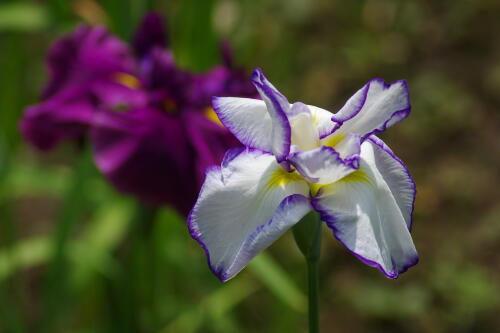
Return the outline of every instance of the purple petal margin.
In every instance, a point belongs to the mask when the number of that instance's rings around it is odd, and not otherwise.
[[[248,148],[261,150],[267,152],[272,153],[271,151],[263,150],[262,147],[258,147],[248,140],[243,140],[242,136],[239,133],[236,126],[232,122],[228,120],[224,113],[220,109],[220,102],[218,101],[221,97],[217,96],[213,96],[211,104],[214,111],[221,122],[224,126],[239,142]]]
[[[193,217],[195,204],[187,216],[187,226],[191,237],[199,243],[205,253],[209,267],[213,274],[222,282],[226,282],[229,278],[222,267],[216,267],[211,263],[210,254],[207,246],[203,240],[197,224],[195,222]],[[260,152],[263,154],[271,154],[257,149],[246,147],[235,147],[227,151],[220,166],[212,166],[207,168],[205,172],[205,180],[210,172],[219,172],[222,178],[229,175],[223,173],[223,169],[227,167],[229,163],[239,156],[241,154],[247,152]],[[202,193],[205,189],[206,183],[204,182],[199,192]]]
[[[227,280],[222,269],[213,266],[211,262],[210,255],[207,245],[204,242],[201,236],[201,233],[198,226],[195,222],[193,217],[194,211],[194,206],[189,213],[187,219],[187,224],[190,236],[196,241],[198,242],[204,251],[208,262],[208,265],[213,274],[215,275],[223,282]],[[205,175],[211,172],[221,172],[222,171],[220,166],[213,166],[206,169]],[[200,188],[200,193],[203,192],[206,185],[204,182],[201,189]]]
[[[343,117],[339,117],[334,114],[331,119],[338,124],[332,129],[331,134],[338,130],[346,121],[350,120],[360,113],[366,102],[368,96],[370,85],[374,82],[381,83],[385,90],[396,84],[402,84],[405,91],[406,99],[408,102],[406,106],[402,109],[396,111],[392,113],[388,120],[384,122],[381,126],[362,136],[362,141],[366,140],[369,136],[380,133],[384,131],[389,127],[399,122],[404,119],[410,114],[411,110],[411,106],[409,101],[410,97],[409,91],[408,84],[406,80],[399,80],[394,82],[390,84],[386,83],[384,79],[378,78],[374,78],[369,81],[362,89],[362,102],[354,110]]]
[[[343,115],[332,114],[331,120],[336,123],[332,129],[328,133],[321,136],[320,139],[322,139],[335,132],[347,121],[353,118],[360,112],[364,105],[366,101],[370,84],[374,80],[370,80],[369,82],[365,84],[362,88],[355,93],[355,96],[359,91],[361,95],[359,104],[354,107],[353,110],[342,116]],[[346,106],[344,105],[341,110]],[[346,103],[348,103],[350,99]]]
[[[194,211],[194,207],[190,212],[187,219],[187,224],[190,236],[200,244],[206,255],[208,265],[213,274],[222,282],[226,282],[239,272],[239,270],[231,276],[228,271],[237,261],[244,262],[248,262],[259,253],[249,250],[247,256],[240,258],[238,257],[239,253],[244,252],[246,247],[248,251],[249,244],[258,237],[259,234],[272,226],[277,221],[273,218],[282,211],[289,210],[291,205],[307,204],[310,208],[309,198],[299,194],[293,194],[283,199],[270,220],[251,231],[243,243],[235,260],[228,269],[224,269],[222,266],[217,267],[212,264],[209,250],[203,239],[198,226],[193,217]],[[222,172],[221,167],[215,166],[207,169],[206,173],[213,172]],[[229,159],[234,159],[236,156],[230,156]],[[200,192],[203,192],[204,183]]]
[[[360,154],[361,148],[355,153],[350,155],[344,159],[340,157],[340,153],[335,150],[334,148],[326,146],[322,146],[318,148],[321,151],[326,152],[338,161],[344,165],[349,167],[355,170],[359,169],[360,165],[359,158],[360,160]],[[319,178],[315,178],[303,176],[308,173],[301,167],[300,163],[298,163],[293,159],[297,156],[303,153],[309,151],[299,151],[291,154],[288,160],[297,170],[302,176],[306,178],[312,183],[317,183],[319,180]]]
[[[412,205],[410,213],[410,222],[408,226],[410,232],[412,231],[413,221],[413,215],[415,204],[417,190],[416,188],[416,184],[408,168],[401,159],[397,157],[391,149],[380,139],[374,135],[373,135],[368,138],[368,140],[379,147],[387,153],[402,166],[412,185],[413,194],[413,198]]]
[[[412,258],[398,271],[397,269],[388,272],[378,263],[372,260],[366,258],[350,249],[337,235],[338,230],[335,225],[336,219],[334,215],[330,215],[326,210],[322,209],[319,202],[319,198],[322,192],[321,188],[316,195],[317,196],[311,198],[311,204],[314,210],[320,214],[321,221],[325,222],[332,231],[335,238],[344,246],[346,250],[368,266],[376,268],[384,274],[388,278],[395,279],[401,274],[407,271],[411,267],[415,265],[420,261],[418,255]]]
[[[266,78],[260,68],[255,68],[252,74],[251,80],[259,92],[260,93],[265,95],[271,102],[276,112],[276,117],[270,117],[273,119],[277,118],[284,134],[285,135],[282,148],[282,153],[278,156],[276,156],[278,163],[283,162],[287,157],[289,155],[291,143],[291,127],[285,110],[283,106],[279,101],[280,98],[284,99],[289,107],[289,104],[285,96],[282,95]]]
[[[228,150],[226,152],[221,163],[221,167],[224,168],[228,166],[230,162],[234,160],[234,159],[242,153],[246,151],[255,150],[251,148],[250,149],[246,147],[242,146],[243,147],[235,147]]]
[[[296,223],[311,210],[310,199],[300,194],[293,194],[283,199],[276,210],[272,218],[265,223],[257,227],[248,235],[235,258],[235,260],[231,265],[228,270],[235,266],[242,265],[242,269],[244,267],[246,262],[248,262],[257,255],[261,251],[255,251],[252,247],[252,242],[263,232],[270,228],[277,223],[277,219],[275,217],[280,215],[281,212],[289,211],[292,206],[297,206],[304,205],[305,210],[294,224]],[[228,272],[222,273],[225,278],[224,282],[228,280],[238,273],[241,269],[237,269],[235,273],[229,275]],[[282,234],[288,230],[288,228],[282,231]],[[271,243],[265,246],[266,249]],[[243,252],[243,256],[239,255]]]
[[[394,82],[390,84],[386,83],[384,79],[376,78],[370,81],[370,85],[373,82],[378,82],[382,84],[385,90],[389,89],[393,85],[401,83],[404,87],[407,103],[407,105],[402,109],[393,112],[389,119],[383,123],[383,125],[366,134],[362,137],[362,141],[371,136],[371,135],[375,135],[384,131],[389,127],[394,125],[409,116],[411,109],[409,89],[408,84],[406,80],[399,80]]]

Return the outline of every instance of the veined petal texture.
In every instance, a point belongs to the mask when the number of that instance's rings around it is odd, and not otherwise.
[[[248,98],[226,97],[214,97],[212,100],[212,105],[216,114],[224,125],[241,143],[250,148],[255,148],[267,152],[272,152],[272,143],[271,139],[272,133],[272,123],[271,118],[267,111],[266,104],[261,100]]]
[[[369,266],[378,267],[388,278],[394,278],[418,262],[418,255],[412,240],[407,222],[409,211],[410,189],[413,185],[409,178],[405,176],[400,164],[389,160],[392,156],[379,146],[370,141],[365,141],[361,147],[360,169],[337,182],[321,188],[317,194],[312,200],[312,205],[320,214],[322,219],[334,232],[335,237],[341,242],[357,257]]]
[[[272,151],[278,162],[284,161],[290,152],[291,140],[291,127],[287,115],[290,110],[290,105],[286,97],[277,90],[267,79],[259,68],[254,70],[252,77],[252,81],[258,92],[265,103],[270,117],[272,121],[272,129],[271,133]]]
[[[357,133],[366,138],[373,134],[380,133],[408,116],[410,109],[409,94],[406,81],[402,80],[389,84],[380,79],[373,79],[351,97],[340,111],[333,116],[332,120],[339,123],[338,129],[335,130],[331,136],[345,135],[351,133]],[[325,140],[330,140],[333,138],[325,138]]]
[[[211,270],[223,281],[227,281],[239,272],[253,257],[266,248],[310,211],[310,203],[308,198],[309,188],[306,182],[294,173],[289,173],[279,165],[273,155],[257,150],[233,150],[228,152],[221,167],[215,167],[209,170],[198,200],[188,218],[188,224],[192,237],[198,241],[205,250]]]

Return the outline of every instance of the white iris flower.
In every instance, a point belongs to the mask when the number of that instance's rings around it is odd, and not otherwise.
[[[322,219],[333,231],[334,235],[348,250],[365,263],[381,270],[387,277],[394,278],[418,262],[418,256],[410,234],[415,191],[415,185],[404,163],[375,135],[408,116],[410,109],[408,89],[405,81],[398,81],[388,85],[381,79],[371,80],[351,97],[335,115],[320,108],[298,102],[291,104],[264,76],[260,69],[255,69],[252,80],[263,100],[229,97],[213,97],[213,107],[220,120],[239,140],[245,147],[228,151],[220,167],[209,168],[198,199],[188,218],[190,233],[205,249],[211,270],[223,281],[231,279],[255,256],[265,249],[312,210],[317,211]]]

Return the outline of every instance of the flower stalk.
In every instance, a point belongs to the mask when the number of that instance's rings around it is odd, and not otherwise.
[[[308,291],[308,306],[309,328],[310,333],[319,333],[319,262],[321,246],[321,229],[322,225],[318,214],[314,212],[311,212],[304,217],[301,221],[294,226],[293,231],[295,240],[300,250],[306,259],[307,267]]]

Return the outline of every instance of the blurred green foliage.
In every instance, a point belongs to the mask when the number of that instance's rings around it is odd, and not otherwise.
[[[68,144],[49,154],[39,154],[21,141],[17,125],[24,107],[35,102],[47,74],[43,60],[49,44],[81,22],[106,24],[122,38],[129,39],[142,13],[153,8],[168,17],[172,46],[181,65],[200,72],[218,62],[217,40],[224,37],[233,44],[238,62],[250,68],[260,66],[287,96],[334,111],[370,78],[408,79],[412,95],[413,115],[382,136],[408,165],[418,186],[413,236],[422,261],[396,281],[388,280],[344,251],[325,229],[321,263],[322,324],[324,332],[494,332],[499,330],[500,292],[500,191],[496,184],[500,182],[500,47],[497,36],[500,26],[500,3],[495,0],[424,1],[376,0],[245,0],[193,1],[90,0],[2,1],[0,8],[0,332],[301,332],[305,331],[304,298],[305,273],[302,258],[291,236],[287,235],[235,279],[222,286],[209,271],[202,250],[188,235],[183,219],[166,207],[154,213],[111,189],[94,168],[88,156]]]

